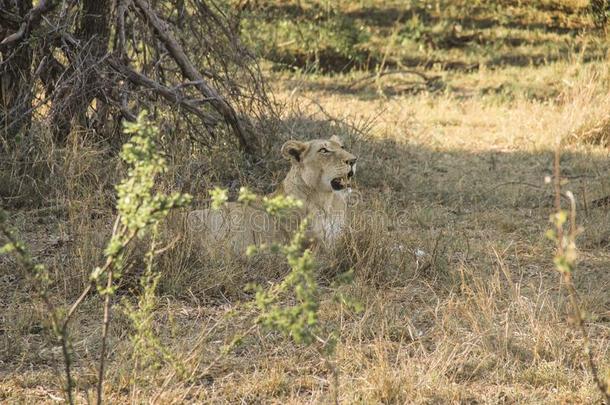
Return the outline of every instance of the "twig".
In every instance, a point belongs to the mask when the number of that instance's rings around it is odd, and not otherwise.
[[[366,129],[364,130],[358,127],[347,120],[342,119],[344,118],[339,118],[329,113],[316,99],[310,98],[306,96],[301,96],[308,100],[317,107],[322,114],[326,117],[326,119],[337,124],[344,125],[351,129],[355,132],[362,136],[366,136],[367,132]],[[370,119],[371,127],[383,113],[383,111],[379,111],[378,114]]]
[[[429,83],[440,79],[440,76],[430,76],[430,77],[423,73],[416,70],[408,69],[403,70],[385,71],[383,72],[370,74],[351,83],[347,88],[352,89],[358,85],[364,82],[368,81],[372,79],[377,79],[381,77],[389,75],[406,74],[412,74],[417,76],[423,79],[427,83]]]
[[[587,195],[586,184],[587,183],[583,184],[581,190],[585,213],[586,217],[589,217],[589,212],[587,200]]]
[[[108,332],[108,328],[110,320],[110,304],[112,295],[109,290],[112,288],[113,274],[112,265],[107,272],[107,281],[105,294],[104,313],[102,331],[102,338],[100,354],[100,362],[98,374],[97,389],[97,404],[102,405],[103,391],[104,369],[105,364],[106,346]]]
[[[171,242],[162,248],[155,250],[154,253],[155,256],[159,255],[173,248],[176,244],[181,239],[181,235],[177,235]]]
[[[0,9],[0,20],[2,20],[6,25],[10,24],[15,27],[18,27],[19,25],[22,21],[22,19],[16,14],[11,13],[4,9]]]

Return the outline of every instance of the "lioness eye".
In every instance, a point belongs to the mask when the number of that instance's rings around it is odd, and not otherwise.
[[[319,152],[325,154],[323,153],[328,153],[329,151],[329,150],[325,148],[321,148],[320,150],[319,148]]]

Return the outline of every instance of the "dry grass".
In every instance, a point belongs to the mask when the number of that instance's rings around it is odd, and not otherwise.
[[[357,190],[360,196],[352,230],[335,250],[319,257],[323,295],[322,314],[325,327],[341,332],[335,360],[339,371],[339,398],[342,403],[593,403],[599,398],[588,371],[580,337],[567,323],[567,303],[552,266],[553,247],[543,236],[552,207],[552,192],[543,179],[552,173],[552,150],[561,136],[569,136],[598,117],[596,112],[610,109],[606,96],[597,83],[604,81],[592,66],[575,72],[580,79],[567,86],[563,98],[544,102],[523,98],[510,102],[474,97],[437,96],[370,97],[300,89],[290,81],[277,91],[286,101],[299,103],[301,120],[291,120],[293,133],[312,137],[327,131],[343,133],[360,158]],[[249,328],[251,317],[243,305],[250,298],[242,290],[247,282],[277,280],[287,270],[275,257],[247,261],[226,256],[203,257],[195,241],[181,241],[176,247],[160,256],[158,266],[163,274],[156,323],[163,342],[184,363],[189,377],[176,377],[170,364],[147,372],[144,384],[130,385],[129,323],[119,315],[113,324],[106,396],[112,402],[139,402],[154,398],[160,403],[189,401],[212,403],[226,402],[323,403],[330,401],[334,382],[318,353],[262,330],[246,337],[238,348],[213,363],[220,349],[238,333]],[[603,371],[610,369],[610,279],[607,272],[610,221],[605,210],[584,204],[610,193],[608,150],[579,140],[566,144],[562,167],[570,188],[578,197],[580,222],[586,229],[579,239],[581,259],[576,279],[586,309],[596,320],[589,325],[597,362]],[[17,271],[3,257],[2,274],[2,399],[11,402],[51,402],[60,395],[59,351],[47,340],[37,309]],[[81,176],[68,200],[74,206],[59,220],[27,210],[12,213],[37,255],[56,270],[58,301],[73,295],[78,281],[97,260],[110,215],[101,213],[98,220],[85,216],[97,204],[77,188],[90,189],[91,178]],[[99,334],[98,299],[92,299],[74,322],[73,335],[82,398],[94,385],[96,349]],[[360,123],[376,118],[364,136],[345,126],[329,123],[320,106],[329,114]],[[360,315],[329,299],[336,288],[365,305]],[[337,288],[331,283],[336,274],[351,268],[355,273],[354,284]],[[69,163],[74,172],[91,164],[88,152]],[[167,227],[168,241],[178,227]],[[128,282],[122,295],[130,299]],[[136,259],[132,271],[139,272]]]
[[[276,283],[287,271],[287,265],[273,255],[244,260],[221,252],[206,253],[197,240],[183,239],[157,258],[157,268],[162,274],[154,323],[157,335],[184,368],[181,373],[169,362],[134,373],[129,335],[134,331],[125,314],[117,310],[111,327],[105,398],[111,403],[331,403],[336,392],[340,403],[502,404],[507,403],[600,403],[582,348],[583,338],[569,323],[569,304],[553,265],[554,245],[544,237],[553,207],[553,191],[544,178],[552,175],[554,148],[563,144],[562,170],[567,188],[577,196],[578,222],[585,228],[578,240],[579,260],[575,283],[590,320],[588,326],[596,360],[604,377],[610,372],[610,222],[607,208],[590,204],[610,194],[610,152],[607,147],[610,78],[605,62],[586,63],[578,52],[564,60],[540,66],[513,66],[469,72],[430,70],[442,77],[443,91],[413,93],[394,90],[404,84],[404,76],[385,76],[349,92],[349,84],[368,75],[364,72],[330,76],[274,73],[275,94],[284,107],[285,136],[311,138],[339,133],[359,158],[352,228],[332,251],[318,254],[322,325],[325,331],[337,330],[340,340],[333,360],[338,370],[338,382],[316,347],[299,346],[275,333],[256,329],[224,356],[218,355],[235,336],[250,329],[253,317],[247,283]],[[74,136],[68,149],[49,151],[49,144],[25,145],[20,157],[0,166],[0,178],[10,183],[5,203],[12,207],[10,219],[38,258],[52,268],[54,300],[61,305],[72,301],[101,257],[112,223],[113,189],[121,170],[113,154],[83,136]],[[61,353],[45,329],[45,314],[13,260],[0,255],[0,403],[53,403],[62,399]],[[236,191],[241,184],[268,193],[288,169],[276,150],[270,151],[268,163],[246,162],[219,143],[211,155],[174,139],[166,145],[171,171],[159,187],[192,192],[198,206],[204,205],[210,185],[219,184]],[[92,296],[74,318],[71,330],[80,403],[94,399],[102,301]],[[137,275],[143,271],[141,245],[129,252],[129,272],[118,293],[121,299],[134,302],[138,293]],[[163,240],[168,243],[183,231],[180,215],[175,215],[162,230]],[[338,291],[364,305],[360,314],[333,298]],[[336,286],[336,275],[353,268],[354,282]],[[578,9],[583,1],[565,2]],[[551,9],[559,3],[542,1]],[[529,16],[533,24],[540,15]]]

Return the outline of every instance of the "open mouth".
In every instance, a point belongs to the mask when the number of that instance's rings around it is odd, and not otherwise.
[[[349,186],[349,179],[353,176],[353,172],[351,171],[349,172],[347,176],[334,178],[331,182],[331,186],[334,191],[338,191],[343,190]]]

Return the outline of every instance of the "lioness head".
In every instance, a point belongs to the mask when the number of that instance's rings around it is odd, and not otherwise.
[[[282,155],[292,163],[291,171],[296,171],[307,186],[314,190],[330,192],[338,192],[349,186],[350,180],[355,173],[356,157],[345,149],[340,139],[333,135],[329,140],[317,139],[306,142],[291,140],[285,142],[281,149]]]

